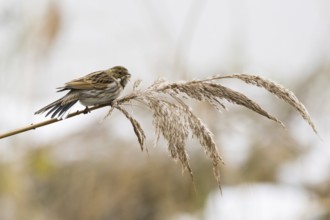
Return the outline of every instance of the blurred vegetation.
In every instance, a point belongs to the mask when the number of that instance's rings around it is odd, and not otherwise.
[[[196,188],[187,174],[182,174],[180,165],[173,162],[161,152],[151,152],[144,158],[132,158],[130,154],[136,154],[140,151],[125,147],[129,143],[119,143],[108,146],[119,150],[104,150],[105,156],[92,159],[86,158],[68,162],[60,162],[55,160],[50,146],[29,151],[23,160],[23,164],[15,163],[1,166],[0,177],[1,207],[7,207],[12,204],[11,209],[7,209],[7,215],[1,210],[0,219],[21,219],[24,215],[24,219],[37,219],[36,217],[51,219],[155,219],[167,219],[177,212],[185,212],[194,213],[202,208],[207,195],[215,185],[209,163],[202,157],[196,155],[191,159],[199,163],[194,166],[195,170]]]

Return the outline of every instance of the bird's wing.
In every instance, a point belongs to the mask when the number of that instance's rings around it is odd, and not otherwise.
[[[96,89],[105,89],[109,84],[114,82],[117,83],[117,81],[112,77],[104,71],[99,71],[88,74],[84,77],[76,79],[66,83],[64,87],[58,89],[64,90],[71,89],[83,90]]]

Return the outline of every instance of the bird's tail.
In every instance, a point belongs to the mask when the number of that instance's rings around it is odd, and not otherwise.
[[[63,97],[44,107],[34,113],[35,114],[41,114],[47,111],[46,117],[50,114],[52,113],[51,118],[58,117],[60,117],[75,104],[78,100],[79,99],[72,99],[68,101],[67,99],[67,95]]]

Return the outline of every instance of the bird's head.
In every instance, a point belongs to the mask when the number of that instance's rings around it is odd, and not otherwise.
[[[120,83],[122,87],[125,87],[129,80],[131,76],[131,75],[125,67],[121,66],[116,66],[109,69],[109,73],[116,79],[120,79]]]

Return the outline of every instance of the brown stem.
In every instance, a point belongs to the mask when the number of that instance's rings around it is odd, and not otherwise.
[[[44,126],[61,121],[64,119],[60,119],[54,118],[55,119],[50,119],[45,121],[27,126],[7,132],[6,133],[0,134],[0,139],[11,136],[27,131],[31,130]],[[86,111],[84,110],[79,110],[81,111],[74,112],[69,114],[67,118],[69,118],[82,114],[86,114]],[[98,105],[100,106],[96,106],[89,108],[89,110],[90,112],[97,109],[107,106],[109,105]]]

